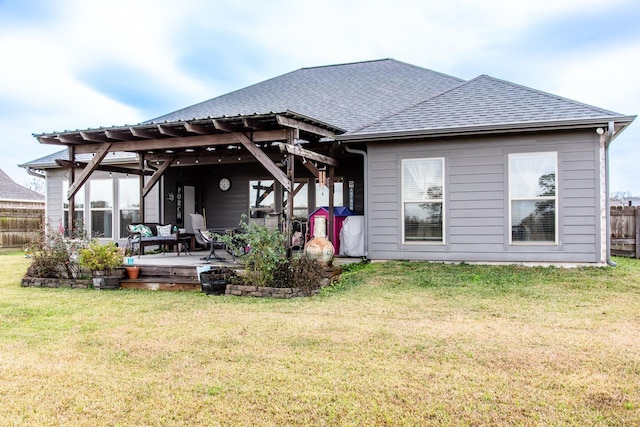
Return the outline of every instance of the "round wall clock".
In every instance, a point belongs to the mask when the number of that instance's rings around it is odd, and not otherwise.
[[[221,178],[219,182],[219,186],[220,190],[224,191],[228,191],[229,190],[231,185],[231,181],[227,178]]]

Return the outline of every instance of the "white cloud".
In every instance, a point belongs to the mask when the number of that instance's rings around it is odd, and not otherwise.
[[[485,73],[626,114],[639,113],[640,88],[635,82],[639,71],[638,40],[594,51],[566,49],[549,58],[534,58],[518,50],[520,41],[535,44],[536,28],[549,21],[561,22],[587,12],[617,9],[622,12],[636,0],[541,0],[534,2],[503,0],[463,0],[437,1],[409,0],[383,1],[335,0],[313,1],[275,0],[267,2],[235,2],[208,0],[138,0],[134,2],[126,0],[58,0],[50,17],[37,22],[21,21],[0,27],[0,109],[0,138],[30,149],[21,151],[11,148],[11,163],[25,162],[54,150],[37,144],[30,133],[139,122],[150,117],[131,103],[117,99],[92,83],[96,71],[122,68],[137,75],[136,84],[144,85],[143,93],[166,92],[178,108],[301,67],[391,57],[467,79]],[[613,155],[623,152],[625,160],[631,157],[636,145],[631,143],[637,123],[614,142]],[[622,172],[611,180],[640,194],[640,176],[634,183],[624,178],[634,166],[614,158]],[[195,76],[183,60],[200,55],[221,55],[202,62],[212,68]],[[235,88],[224,87],[231,74]]]

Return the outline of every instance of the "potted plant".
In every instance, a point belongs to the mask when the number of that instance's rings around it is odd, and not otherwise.
[[[123,263],[124,255],[124,249],[119,247],[113,242],[102,244],[96,240],[89,242],[89,246],[80,252],[80,265],[90,270],[92,274],[94,288],[99,289],[117,289],[119,286],[119,281],[122,276],[122,270],[120,269]]]

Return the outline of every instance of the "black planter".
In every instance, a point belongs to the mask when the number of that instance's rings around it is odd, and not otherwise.
[[[200,273],[201,291],[208,295],[217,295],[224,294],[226,290],[226,285],[230,283],[230,279],[233,274],[232,270],[228,269],[215,269],[208,272]]]

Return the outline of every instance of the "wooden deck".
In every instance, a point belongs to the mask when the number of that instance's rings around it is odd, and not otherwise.
[[[190,254],[168,252],[164,254],[153,254],[134,257],[134,265],[140,267],[140,274],[138,279],[124,279],[120,282],[122,289],[155,290],[170,291],[199,291],[201,287],[197,272],[197,267],[209,266],[213,269],[222,267],[242,269],[242,265],[239,261],[234,263],[231,256],[225,253],[225,257],[222,261],[213,259],[209,261],[200,259],[207,256],[208,251],[195,251]]]
[[[164,254],[151,254],[134,257],[134,265],[140,267],[140,274],[138,279],[124,279],[120,281],[122,289],[174,291],[201,291],[201,285],[198,279],[198,267],[209,266],[213,269],[222,268],[230,268],[236,270],[243,270],[241,260],[234,262],[231,256],[223,251],[217,251],[217,255],[224,256],[222,261],[213,259],[209,261],[200,259],[207,255],[209,251],[195,251],[190,254],[168,252]],[[334,258],[334,265],[338,266],[349,263],[361,261],[359,258]],[[341,271],[340,268],[334,271]]]

